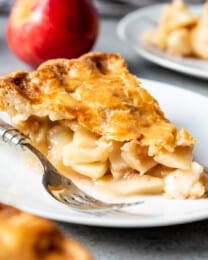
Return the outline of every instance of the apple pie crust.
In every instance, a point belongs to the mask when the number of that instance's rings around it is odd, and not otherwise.
[[[6,204],[0,203],[0,259],[5,260],[88,260],[92,259],[88,251],[80,244],[72,238],[64,236],[56,224],[46,219],[32,215]]]
[[[98,53],[92,52],[75,59],[58,59],[45,62],[36,70],[32,72],[19,71],[0,78],[0,109],[8,113],[14,125],[30,138],[33,144],[46,155],[57,168],[63,173],[76,181],[87,180],[94,186],[103,188],[106,193],[113,193],[119,196],[127,196],[141,194],[164,194],[170,198],[200,198],[206,196],[207,190],[207,178],[202,166],[193,161],[192,154],[195,141],[185,129],[179,129],[166,118],[158,103],[141,85],[137,78],[130,74],[122,57],[117,54]]]

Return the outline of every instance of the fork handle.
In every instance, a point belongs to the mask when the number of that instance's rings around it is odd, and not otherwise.
[[[44,170],[44,172],[49,172],[54,175],[53,179],[56,180],[58,175],[57,171],[54,167],[42,153],[32,145],[29,138],[28,138],[23,134],[11,125],[0,119],[0,137],[5,143],[16,146],[20,146],[23,150],[27,150],[32,153],[32,155],[36,157],[40,163]],[[45,176],[45,175],[46,174],[42,175]]]
[[[0,136],[2,140],[6,143],[17,146],[22,146],[29,143],[29,139],[26,136],[19,132],[19,131],[9,124],[0,119]]]

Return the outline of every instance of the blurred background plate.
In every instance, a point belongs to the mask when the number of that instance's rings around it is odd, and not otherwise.
[[[155,27],[160,16],[163,5],[153,5],[155,6],[145,7],[137,10],[128,14],[123,18],[119,22],[117,29],[118,36],[123,40],[131,47],[140,55],[145,59],[166,68],[193,76],[205,79],[208,79],[208,61],[193,58],[181,57],[171,57],[166,54],[162,51],[154,47],[145,45],[142,40],[142,36],[144,31],[153,29]],[[192,5],[191,8],[192,12],[199,15],[202,11],[202,5]]]
[[[94,0],[95,4],[100,14],[104,16],[111,16],[115,17],[122,16],[133,10],[133,6],[132,5],[118,0],[119,1],[101,0]]]
[[[160,2],[160,3],[164,2],[168,2],[165,0],[161,0],[157,1],[153,0],[94,0],[95,3],[98,10],[101,15],[105,16],[109,16],[113,17],[122,16],[128,13],[129,12],[134,10],[140,7],[143,7],[151,4],[155,4],[155,2]]]
[[[168,0],[93,0],[95,3],[97,7],[100,14],[104,16],[112,16],[110,17],[122,16],[129,12],[142,7],[159,3],[166,3],[170,1]],[[186,0],[187,3],[204,3],[204,0]],[[7,1],[5,0],[0,0],[1,1]]]

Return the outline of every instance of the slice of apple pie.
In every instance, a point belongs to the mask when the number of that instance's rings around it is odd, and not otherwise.
[[[207,190],[207,178],[202,166],[192,160],[192,152],[195,141],[185,129],[178,130],[174,125],[166,119],[157,102],[141,85],[137,78],[130,74],[123,59],[118,54],[96,53],[92,52],[77,59],[68,60],[64,59],[51,60],[43,64],[36,70],[32,72],[15,72],[0,79],[0,109],[8,113],[14,125],[25,134],[29,136],[33,144],[47,156],[51,161],[63,174],[68,176],[78,183],[87,182],[107,193],[119,196],[125,196],[141,194],[165,194],[171,198],[198,198],[206,196]]]

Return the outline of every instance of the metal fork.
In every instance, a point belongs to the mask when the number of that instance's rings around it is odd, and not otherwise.
[[[88,195],[77,187],[71,180],[61,175],[58,171],[41,152],[31,145],[30,140],[20,132],[12,126],[0,119],[0,136],[4,142],[12,145],[19,146],[24,150],[29,150],[39,161],[43,169],[43,173],[42,182],[47,192],[60,202],[74,208],[81,210],[94,210],[115,209],[119,209],[123,207],[130,206],[142,203],[141,201],[137,202],[127,203],[106,203],[96,199]]]

